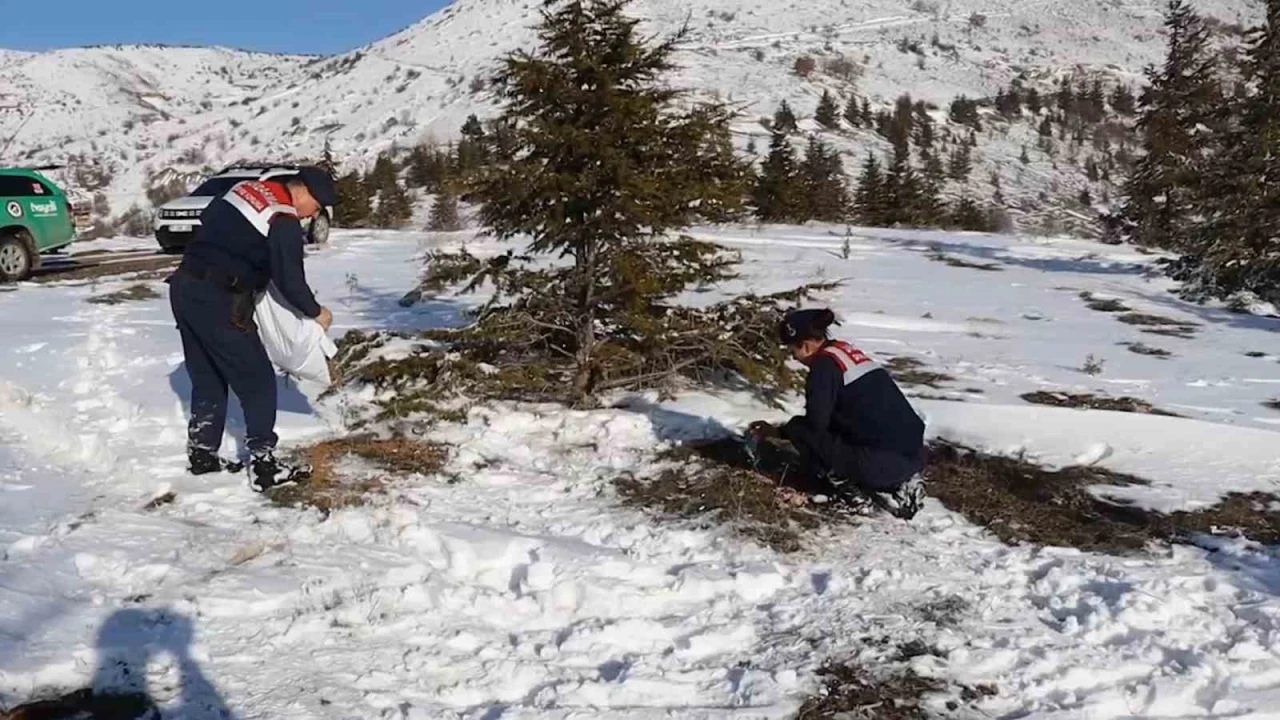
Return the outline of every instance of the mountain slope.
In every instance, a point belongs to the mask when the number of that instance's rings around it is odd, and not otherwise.
[[[34,115],[4,159],[9,162],[97,162],[114,175],[107,197],[115,211],[142,202],[149,177],[163,168],[187,172],[244,158],[317,156],[328,138],[343,166],[365,166],[382,150],[453,136],[467,115],[494,113],[482,80],[503,52],[532,46],[537,0],[460,0],[403,31],[361,49],[331,58],[280,57],[218,49],[118,47],[0,55],[0,108],[21,105]],[[890,0],[773,3],[760,0],[637,0],[633,6],[646,32],[666,37],[687,23],[688,33],[675,82],[742,105],[741,144],[765,133],[758,123],[785,98],[803,116],[810,114],[823,90],[865,95],[884,106],[903,93],[944,106],[957,95],[990,96],[1019,74],[1048,87],[1056,77],[1077,72],[1103,75],[1109,83],[1137,84],[1143,66],[1162,57],[1161,0],[1079,0],[1072,3],[1005,0],[917,0],[909,5]],[[1035,144],[1033,127],[1009,129],[1007,138],[990,129],[980,146],[970,187],[953,189],[985,200],[993,193],[988,178],[998,172],[1010,204],[1035,205],[1049,195],[1072,196],[1088,186],[1079,168],[1059,166],[1056,158],[1034,154],[1029,164],[1018,163],[1021,146]],[[1258,0],[1205,0],[1197,8],[1215,21],[1226,38],[1261,15]],[[847,155],[847,170],[867,151],[884,148],[872,133],[853,132],[832,139]],[[14,132],[21,113],[0,110],[0,139]],[[793,71],[800,56],[816,58],[819,70],[803,79]],[[824,71],[826,62],[839,57],[852,62],[841,78]]]

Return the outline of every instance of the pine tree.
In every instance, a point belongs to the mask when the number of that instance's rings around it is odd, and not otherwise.
[[[414,147],[410,152],[407,164],[406,181],[409,187],[422,187],[429,193],[437,192],[441,184],[450,170],[451,162],[447,154],[433,144],[422,144]]]
[[[1280,184],[1276,170],[1280,153],[1280,0],[1268,0],[1263,25],[1248,30],[1242,67],[1244,92],[1232,100],[1222,114],[1233,123],[1216,125],[1219,138],[1204,169],[1206,175],[1197,210],[1201,219],[1194,230],[1185,264],[1190,263],[1191,293],[1223,297],[1239,291],[1251,291],[1270,303],[1280,303]]]
[[[436,195],[431,209],[427,228],[431,231],[442,232],[450,232],[463,229],[458,204],[458,197],[449,183],[445,183]]]
[[[1110,95],[1110,102],[1113,110],[1123,116],[1132,116],[1136,110],[1136,101],[1134,95],[1127,85],[1119,83]]]
[[[966,143],[962,143],[952,151],[948,161],[947,176],[957,182],[966,182],[972,171],[972,164],[971,147]]]
[[[755,135],[750,135],[745,149],[747,154],[754,156],[758,153],[757,141]]]
[[[1142,93],[1140,115],[1137,126],[1144,152],[1124,186],[1125,202],[1120,214],[1125,236],[1132,242],[1176,250],[1187,250],[1197,184],[1202,171],[1204,139],[1199,136],[1198,126],[1214,124],[1211,118],[1221,100],[1215,57],[1212,53],[1209,30],[1203,19],[1193,11],[1186,0],[1170,0],[1165,17],[1168,40],[1167,55],[1163,66],[1147,68],[1146,74],[1150,85]]]
[[[850,97],[843,113],[844,120],[852,127],[857,128],[863,126],[863,117],[858,97],[855,95]]]
[[[951,209],[948,220],[952,227],[960,230],[976,232],[990,231],[987,215],[982,210],[971,198],[964,196],[959,199]]]
[[[839,112],[837,104],[834,97],[825,89],[815,112],[815,121],[821,126],[830,130],[834,130],[839,129]]]
[[[341,227],[350,228],[363,227],[369,220],[371,212],[370,197],[366,186],[358,170],[354,170],[337,180],[336,189],[338,200],[335,210],[335,224]]]
[[[871,104],[869,98],[864,97],[862,103],[862,119],[861,126],[866,127],[870,127],[873,125],[875,117],[871,107]]]
[[[458,176],[465,179],[469,177],[489,161],[489,145],[486,131],[476,115],[472,114],[467,118],[460,131],[461,137],[456,147],[455,166]]]
[[[949,120],[954,123],[968,126],[979,131],[981,127],[977,103],[962,95],[952,101],[949,111]]]
[[[803,199],[807,218],[825,222],[840,222],[847,218],[849,201],[847,186],[842,162],[838,153],[816,137],[810,137],[804,160],[801,165],[800,174],[804,195]]]
[[[1035,88],[1029,88],[1026,93],[1025,104],[1029,112],[1037,116],[1043,108],[1043,103],[1041,95]]]
[[[797,132],[798,130],[797,119],[787,102],[783,100],[774,115],[772,126],[773,132],[780,132],[785,134]]]
[[[1038,128],[1038,133],[1041,138],[1048,138],[1052,137],[1053,131],[1053,125],[1050,116],[1046,115],[1041,122]]]
[[[1083,188],[1078,197],[1080,204],[1087,208],[1091,207],[1093,204],[1093,198],[1088,188]]]
[[[885,179],[880,164],[873,154],[869,153],[862,166],[855,197],[854,208],[858,223],[869,226],[886,226],[886,194]]]
[[[407,193],[404,188],[395,177],[379,188],[377,198],[377,206],[373,212],[371,220],[375,226],[381,228],[401,228],[412,215],[412,210]]]
[[[322,156],[317,165],[328,174],[331,178],[337,178],[338,176],[336,165],[332,152],[331,143],[330,139],[326,137],[323,148]]]
[[[1091,182],[1099,182],[1100,178],[1099,169],[1096,160],[1091,156],[1086,162],[1085,169],[1087,179]]]
[[[1019,161],[1024,165],[1028,165],[1031,161],[1027,149],[1027,148],[1024,144],[1021,148],[1021,152],[1019,157]]]
[[[794,149],[786,135],[775,131],[771,136],[769,153],[764,162],[753,192],[752,200],[757,216],[764,222],[784,222],[800,218],[802,213],[799,192],[799,173]]]
[[[522,264],[521,283],[506,290],[513,299],[512,317],[535,317],[533,343],[548,347],[548,357],[573,357],[571,377],[554,385],[576,404],[585,405],[603,388],[628,386],[656,373],[680,372],[688,358],[670,359],[670,340],[661,334],[680,318],[662,304],[693,283],[722,280],[730,265],[715,246],[687,238],[668,240],[668,234],[697,221],[719,221],[734,216],[745,194],[746,164],[735,156],[730,127],[734,115],[725,105],[690,103],[687,93],[671,88],[665,76],[675,67],[671,58],[684,33],[655,44],[646,44],[637,33],[638,20],[623,13],[629,0],[563,0],[543,6],[534,51],[514,51],[503,58],[491,87],[504,105],[502,114],[515,128],[519,149],[511,161],[484,170],[475,180],[473,194],[481,224],[499,240],[528,237],[530,255],[554,254],[570,261],[550,270]]]

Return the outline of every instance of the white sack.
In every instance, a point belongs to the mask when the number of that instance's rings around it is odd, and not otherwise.
[[[304,316],[283,298],[273,283],[268,285],[268,289],[257,298],[254,315],[260,337],[271,361],[284,373],[300,381],[307,381],[329,386],[331,382],[327,360],[337,354],[337,348],[317,321]]]

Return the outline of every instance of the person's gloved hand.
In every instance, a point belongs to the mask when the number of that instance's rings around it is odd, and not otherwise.
[[[754,421],[746,428],[745,435],[757,439],[762,439],[776,437],[780,436],[780,430],[775,426],[769,423],[762,421]]]

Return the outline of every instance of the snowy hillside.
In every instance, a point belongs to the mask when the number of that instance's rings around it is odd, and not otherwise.
[[[188,172],[245,158],[317,156],[327,137],[344,166],[366,165],[381,151],[431,138],[451,139],[468,114],[493,112],[481,80],[499,54],[530,45],[537,0],[460,0],[407,29],[364,48],[333,58],[275,57],[217,49],[134,47],[0,54],[0,108],[22,108],[32,119],[22,130],[4,162],[99,164],[113,176],[108,195],[114,213],[145,202],[144,187],[157,170]],[[786,98],[802,116],[802,130],[824,87],[845,96],[853,90],[886,105],[903,92],[944,107],[955,95],[990,96],[1020,73],[1045,82],[1076,71],[1101,73],[1111,82],[1136,83],[1144,66],[1162,57],[1161,0],[1077,0],[1070,2],[1011,0],[830,0],[784,3],[755,0],[637,0],[632,10],[648,20],[646,30],[666,36],[688,21],[690,33],[676,82],[742,104],[741,145],[751,133],[764,137],[758,122]],[[975,161],[973,195],[990,198],[989,174],[998,170],[1011,205],[1037,195],[1072,196],[1085,186],[1081,170],[1038,156],[1026,167],[1016,162],[1022,145],[1034,144],[1034,131],[1015,128],[1008,137],[986,137]],[[1258,0],[1205,0],[1196,4],[1227,35],[1260,16]],[[832,139],[847,153],[846,168],[852,172],[863,152],[885,146],[868,132]],[[14,133],[24,112],[0,109],[0,139]],[[854,72],[837,78],[824,71],[824,62],[839,57],[853,62]],[[818,71],[802,79],[792,69],[800,55],[818,59]]]
[[[655,452],[675,440],[714,435],[785,414],[732,391],[686,393],[672,401],[622,396],[620,406],[583,413],[554,407],[481,407],[427,436],[454,448],[442,475],[394,475],[387,493],[330,514],[279,507],[249,492],[237,476],[191,478],[183,474],[187,380],[167,301],[158,295],[113,305],[87,303],[138,281],[107,278],[92,284],[23,284],[0,298],[0,575],[0,708],[85,686],[143,691],[172,718],[605,719],[787,719],[821,685],[816,669],[829,658],[989,690],[969,696],[951,690],[929,700],[930,716],[1070,718],[1187,717],[1273,718],[1280,701],[1280,572],[1274,547],[1217,536],[1122,556],[1034,544],[1008,545],[933,498],[910,525],[884,516],[813,532],[801,553],[781,554],[726,531],[660,521],[619,505],[612,481],[622,473],[652,473]],[[849,281],[826,298],[845,321],[838,332],[882,360],[907,357],[947,376],[907,388],[931,435],[1056,466],[1076,463],[1135,473],[1152,484],[1106,489],[1146,508],[1195,510],[1236,491],[1280,492],[1280,410],[1261,404],[1280,393],[1279,321],[1179,302],[1136,252],[1067,239],[855,230],[844,257],[844,227],[740,227],[695,231],[744,253],[743,278],[720,291],[781,289],[823,278]],[[336,318],[335,335],[351,329],[409,329],[457,323],[460,301],[446,296],[405,309],[395,301],[417,280],[423,250],[460,245],[485,255],[502,248],[472,234],[341,232],[308,258],[308,275]],[[344,434],[349,412],[371,394],[345,391],[327,398],[282,384],[280,433],[289,447]],[[1029,391],[1131,396],[1181,417],[1048,407],[1019,399]],[[352,458],[343,471],[375,482],[387,473]],[[1147,318],[1130,325],[1114,304]],[[233,405],[230,437],[244,434]]]

